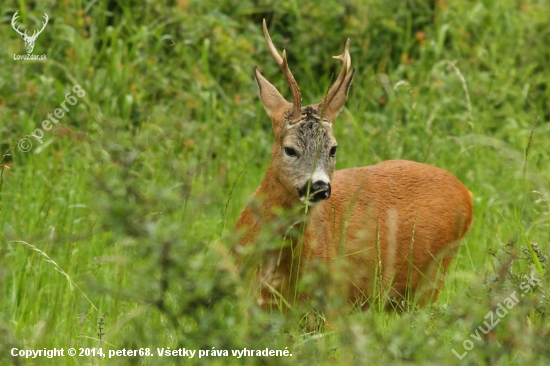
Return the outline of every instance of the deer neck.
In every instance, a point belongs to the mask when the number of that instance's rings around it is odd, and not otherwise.
[[[275,168],[271,165],[270,165],[262,182],[258,190],[257,194],[264,199],[262,206],[268,211],[274,208],[281,208],[285,210],[290,210],[299,206],[302,204],[299,199],[291,194],[281,183],[278,179],[275,173]]]

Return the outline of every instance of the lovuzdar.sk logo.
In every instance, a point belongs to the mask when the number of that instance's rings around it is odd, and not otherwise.
[[[44,21],[41,30],[34,30],[32,35],[28,35],[26,29],[23,33],[19,30],[19,26],[16,27],[16,20],[18,17],[18,11],[12,16],[11,24],[14,30],[21,36],[25,43],[25,47],[28,55],[18,55],[14,54],[14,60],[47,60],[46,54],[40,55],[36,55],[32,54],[35,44],[37,38],[42,32],[45,28],[49,20],[48,16],[45,12],[44,15],[45,23]]]

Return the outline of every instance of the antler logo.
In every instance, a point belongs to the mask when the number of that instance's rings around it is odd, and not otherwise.
[[[35,45],[35,42],[39,34],[43,31],[47,24],[49,19],[47,14],[44,15],[45,22],[42,27],[39,31],[34,30],[31,36],[27,35],[27,29],[23,32],[19,31],[19,25],[16,29],[16,20],[18,16],[18,10],[13,16],[11,23],[13,28],[23,39],[25,43],[25,47],[28,54],[32,53]]]

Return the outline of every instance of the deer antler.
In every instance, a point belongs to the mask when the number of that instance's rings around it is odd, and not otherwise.
[[[346,42],[344,53],[338,56],[333,56],[334,59],[342,60],[343,64],[342,69],[337,79],[333,85],[328,92],[326,96],[323,101],[324,106],[330,103],[341,87],[350,69],[351,65],[351,57],[349,51],[349,44],[350,40],[348,39]]]
[[[48,23],[49,18],[46,12],[44,16],[45,20],[45,24],[44,22],[42,28],[38,31],[34,30],[32,36],[28,36],[26,32],[26,30],[23,32],[19,31],[19,27],[18,25],[16,29],[16,20],[18,17],[18,11],[15,11],[17,12],[13,15],[11,23],[13,28],[17,33],[26,38],[36,38],[45,28]]]
[[[48,23],[48,21],[49,19],[47,14],[45,13],[44,17],[45,19],[45,23],[43,23],[42,29],[39,31],[34,31],[33,33],[33,37],[38,36],[45,28]]]
[[[293,97],[293,120],[301,118],[301,93],[297,83],[294,78],[288,66],[286,55],[286,51],[284,49],[281,57],[273,44],[268,31],[265,19],[263,19],[263,29],[265,38],[269,49],[272,55],[281,69],[291,89]]]
[[[16,32],[22,36],[27,36],[25,30],[25,33],[19,31],[19,26],[16,28],[15,22],[16,24],[16,20],[18,17],[18,11],[15,11],[17,12],[13,15],[11,23],[12,27]]]

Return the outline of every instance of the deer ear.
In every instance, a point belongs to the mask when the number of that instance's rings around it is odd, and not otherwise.
[[[325,106],[323,100],[320,104],[321,111],[324,107],[324,113],[328,116],[329,120],[333,122],[337,117],[341,111],[346,101],[348,94],[354,75],[355,70],[353,67],[350,71],[342,81],[339,87],[334,94],[332,98]]]
[[[350,39],[346,41],[344,52],[338,56],[333,56],[333,58],[343,62],[342,69],[337,79],[327,93],[327,94],[319,104],[320,108],[330,121],[334,122],[334,121],[342,109],[345,103],[355,70],[351,68],[351,57],[349,51]]]
[[[262,76],[257,67],[255,67],[254,70],[255,79],[259,89],[259,95],[262,103],[266,111],[274,125],[280,123],[282,120],[286,111],[293,106],[290,104],[270,82]]]

